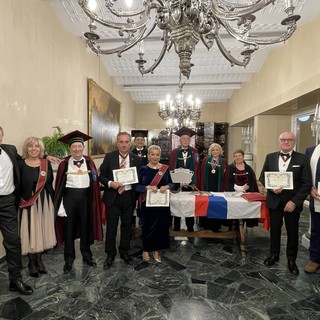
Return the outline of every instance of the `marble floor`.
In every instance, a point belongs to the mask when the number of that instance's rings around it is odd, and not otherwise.
[[[294,276],[289,273],[286,266],[285,247],[286,235],[282,239],[283,246],[279,264],[267,269],[262,262],[268,254],[269,242],[268,232],[259,227],[248,229],[247,246],[248,251],[246,257],[241,257],[237,243],[232,240],[190,238],[186,241],[172,239],[170,250],[162,252],[162,263],[141,261],[141,239],[132,239],[131,253],[134,259],[134,265],[128,266],[117,256],[114,264],[107,272],[102,268],[105,256],[103,243],[96,243],[92,248],[98,265],[95,269],[83,265],[79,253],[73,271],[67,275],[63,275],[63,252],[61,248],[52,250],[43,256],[49,273],[36,278],[29,277],[26,269],[27,261],[23,260],[24,265],[23,276],[27,283],[33,286],[35,293],[31,296],[23,296],[8,291],[8,280],[5,262],[0,265],[0,319],[57,319],[61,320],[78,319],[84,320],[95,319],[120,320],[165,320],[204,320],[208,319],[227,320],[260,320],[264,319],[281,320],[318,320],[320,316],[320,274],[309,275],[304,273],[303,267],[308,260],[308,251],[300,245],[297,264],[300,269],[300,276]],[[301,220],[301,234],[308,229],[308,215],[304,213]]]

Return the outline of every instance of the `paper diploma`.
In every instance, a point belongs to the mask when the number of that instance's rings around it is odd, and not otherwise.
[[[119,182],[120,182],[124,185],[126,185],[138,183],[138,178],[137,171],[136,167],[129,167],[131,168],[126,168],[113,170],[113,177],[114,181]]]
[[[315,212],[318,212],[319,214],[320,210],[320,201],[316,199],[314,199],[314,208]],[[319,194],[320,191],[320,182],[318,182],[318,186],[317,190]]]
[[[151,190],[147,190],[146,205],[146,207],[169,207],[170,194],[170,190],[167,190],[163,193],[159,192],[161,191],[155,192],[154,192]]]
[[[276,189],[280,188],[289,190],[293,190],[293,173],[292,171],[289,171],[285,172],[265,172],[265,188],[268,189]]]

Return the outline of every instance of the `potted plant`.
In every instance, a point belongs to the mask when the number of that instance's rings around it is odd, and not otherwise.
[[[45,150],[45,154],[48,155],[54,156],[59,158],[63,158],[69,154],[69,146],[59,141],[60,138],[65,135],[63,134],[59,126],[55,126],[56,127],[53,127],[54,131],[52,136],[44,136],[42,139],[44,144]]]

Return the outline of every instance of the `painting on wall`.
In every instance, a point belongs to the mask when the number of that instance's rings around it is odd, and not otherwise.
[[[89,155],[94,158],[104,157],[105,153],[110,152],[116,149],[116,137],[120,129],[120,113],[121,103],[113,97],[96,83],[92,79],[88,79],[88,113],[89,135],[93,137],[89,142]]]

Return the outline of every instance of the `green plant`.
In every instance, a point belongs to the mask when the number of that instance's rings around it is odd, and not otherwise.
[[[59,126],[55,126],[54,128],[53,126],[54,131],[52,136],[45,136],[42,138],[45,148],[45,154],[48,155],[55,156],[59,158],[63,158],[69,154],[69,146],[66,144],[59,141],[60,138],[65,135],[64,134]]]

